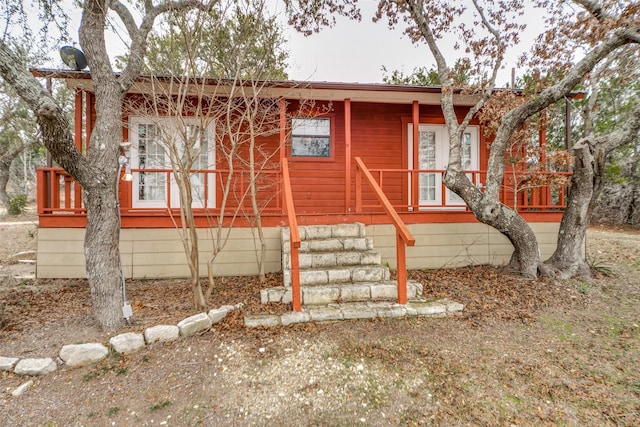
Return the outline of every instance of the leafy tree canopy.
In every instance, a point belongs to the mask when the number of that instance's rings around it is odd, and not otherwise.
[[[410,74],[406,74],[401,70],[388,71],[386,67],[382,66],[383,76],[383,82],[390,84],[399,84],[427,86],[440,86],[441,82],[438,70],[434,67],[429,68],[425,67],[416,67]],[[467,59],[458,59],[453,66],[451,71],[454,82],[458,85],[465,85],[470,83],[471,79],[471,73],[470,64]]]
[[[167,15],[150,35],[148,41],[147,55],[144,66],[146,73],[183,76],[187,75],[220,78],[260,79],[265,80],[284,80],[288,77],[286,71],[288,54],[283,48],[286,42],[282,29],[274,16],[269,16],[262,1],[247,0],[215,8],[209,11],[193,10]],[[118,65],[122,64],[123,58],[119,58]]]

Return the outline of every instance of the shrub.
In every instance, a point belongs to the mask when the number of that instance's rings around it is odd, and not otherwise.
[[[25,213],[26,209],[27,201],[27,195],[23,194],[20,194],[10,200],[8,214],[16,216]]]

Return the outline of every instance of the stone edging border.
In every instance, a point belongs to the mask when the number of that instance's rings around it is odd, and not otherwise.
[[[457,314],[464,309],[464,305],[445,299],[434,301],[415,301],[403,306],[396,304],[375,303],[348,305],[335,304],[325,308],[312,309],[307,312],[292,312],[281,315],[265,315],[245,316],[245,327],[268,327],[315,321],[325,321],[384,317],[445,316]],[[245,304],[239,303],[234,306],[226,305],[211,310],[207,313],[200,313],[181,320],[177,325],[158,325],[146,328],[144,333],[129,332],[113,336],[109,341],[110,348],[117,353],[133,353],[154,342],[167,342],[176,340],[180,337],[187,337],[209,329],[215,324],[221,322],[229,312],[242,308]],[[0,371],[13,371],[16,375],[33,376],[40,376],[56,371],[59,366],[65,365],[76,368],[97,363],[105,359],[109,353],[109,347],[101,343],[66,344],[61,348],[57,360],[50,358],[24,358],[0,356]],[[34,380],[29,380],[12,391],[12,396],[20,396],[32,386]]]
[[[242,308],[245,304],[239,303],[234,306],[227,305],[211,310],[207,313],[200,313],[181,320],[177,325],[158,325],[147,328],[144,333],[130,332],[113,336],[109,341],[109,345],[116,353],[131,353],[139,350],[149,344],[156,342],[165,342],[177,340],[180,336],[186,337],[211,328],[213,324],[221,322],[229,312]],[[0,356],[0,371],[13,371],[16,375],[35,376],[40,376],[56,371],[59,366],[65,365],[75,368],[97,363],[105,359],[109,353],[109,347],[101,343],[85,343],[79,344],[64,345],[60,350],[58,360],[51,358],[24,358]],[[33,383],[31,380],[19,386],[10,394],[18,396],[26,392]]]

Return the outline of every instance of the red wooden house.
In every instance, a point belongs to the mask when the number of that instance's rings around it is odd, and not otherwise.
[[[402,242],[402,230],[409,230],[416,243],[406,249],[406,268],[432,268],[506,262],[513,248],[499,232],[477,221],[462,201],[443,186],[442,175],[448,158],[448,138],[440,105],[440,88],[433,87],[315,82],[278,82],[263,88],[260,96],[277,101],[278,125],[273,133],[259,137],[261,149],[274,154],[272,166],[263,172],[272,184],[264,188],[262,220],[267,241],[266,272],[282,270],[282,229],[294,221],[301,225],[361,224],[385,263],[396,267],[396,244]],[[134,181],[120,183],[120,202],[122,219],[121,250],[126,277],[187,277],[188,269],[175,225],[177,201],[171,168],[161,161],[165,155],[152,140],[156,122],[127,110],[122,139],[132,144],[128,154]],[[81,201],[81,189],[61,169],[47,168],[38,171],[38,209],[39,219],[37,277],[85,277],[83,246],[85,215]],[[516,193],[506,174],[502,202],[511,206],[517,199],[519,211],[536,231],[543,257],[552,254],[563,206],[563,190],[540,186]],[[207,252],[210,221],[221,208],[220,199],[228,167],[213,147],[198,162],[198,199],[193,205],[202,234],[201,249]],[[249,217],[235,221],[229,240],[216,263],[217,275],[256,274],[255,236],[251,232]],[[38,76],[64,79],[75,92],[75,135],[78,148],[87,144],[95,114],[90,74],[83,72],[39,70]],[[483,128],[473,121],[464,136],[464,163],[471,179],[480,187],[485,180],[488,151]],[[130,90],[130,101],[150,91],[150,79],[144,77]],[[472,95],[459,95],[454,99],[461,114],[474,102]],[[211,93],[230,96],[219,88],[225,83],[202,80]],[[241,194],[249,183],[241,173],[233,186]],[[311,99],[316,105],[305,113],[300,104]],[[388,201],[386,209],[376,194],[381,193]]]

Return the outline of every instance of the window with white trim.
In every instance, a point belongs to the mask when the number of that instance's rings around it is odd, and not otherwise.
[[[331,127],[331,123],[330,118],[292,118],[291,125],[292,125],[291,142],[291,157],[331,158],[332,154]]]

